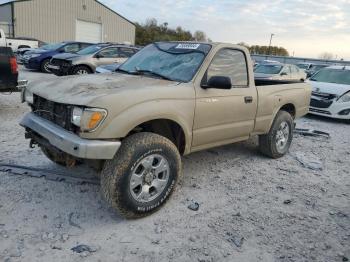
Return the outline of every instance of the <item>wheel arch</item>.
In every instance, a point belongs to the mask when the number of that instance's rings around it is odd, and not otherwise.
[[[177,121],[167,118],[156,118],[154,119],[150,119],[146,121],[143,121],[132,128],[125,137],[127,137],[133,134],[140,132],[148,132],[157,134],[165,137],[174,143],[182,156],[186,151],[187,140],[185,132],[182,126]]]
[[[85,67],[89,69],[90,71],[90,73],[94,73],[94,72],[93,68],[89,65],[85,63],[81,64],[77,64],[73,65],[70,71],[71,72],[73,72],[74,69],[78,67]]]
[[[294,104],[292,103],[287,103],[280,107],[278,111],[276,112],[275,116],[276,118],[277,113],[280,111],[285,111],[289,113],[292,117],[294,119],[295,119],[296,113],[296,108]]]

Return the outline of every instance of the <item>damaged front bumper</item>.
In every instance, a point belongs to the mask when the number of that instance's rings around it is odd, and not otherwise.
[[[48,141],[51,145],[68,154],[78,158],[85,159],[98,159],[103,160],[112,159],[120,147],[122,142],[118,141],[114,141],[94,140],[84,139],[52,123],[47,120],[37,116],[33,113],[29,113],[21,120],[20,125],[24,127],[29,131],[34,132],[42,137]]]

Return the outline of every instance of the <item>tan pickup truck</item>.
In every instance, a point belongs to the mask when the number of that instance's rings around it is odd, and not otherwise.
[[[278,158],[287,153],[293,138],[294,119],[305,115],[308,111],[312,87],[305,83],[287,83],[263,82],[255,83],[252,63],[248,50],[241,46],[219,43],[158,42],[149,45],[136,54],[118,68],[114,74],[102,75],[70,76],[51,81],[33,82],[24,90],[23,97],[33,110],[23,118],[20,124],[26,129],[26,137],[31,139],[31,145],[37,144],[47,157],[58,164],[72,166],[78,163],[85,162],[101,169],[101,190],[106,200],[125,217],[132,218],[141,217],[157,210],[168,198],[173,191],[181,173],[181,156],[201,150],[245,140],[258,134],[260,151],[269,157]]]

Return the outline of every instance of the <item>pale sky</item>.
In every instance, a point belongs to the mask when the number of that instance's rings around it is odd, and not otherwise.
[[[272,44],[285,47],[292,56],[294,50],[295,56],[317,57],[323,52],[330,52],[339,58],[350,59],[350,0],[230,0],[154,0],[150,1],[142,0],[99,0],[132,21],[143,22],[148,18],[156,18],[160,23],[168,22],[170,28],[180,25],[189,31],[202,30],[214,41],[228,42],[232,43],[245,42],[250,44],[268,45],[271,32],[275,34]]]

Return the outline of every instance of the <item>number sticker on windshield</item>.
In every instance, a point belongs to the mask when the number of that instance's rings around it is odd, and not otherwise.
[[[199,44],[178,44],[176,47],[176,49],[189,49],[193,50],[198,49],[198,47],[201,45]]]

